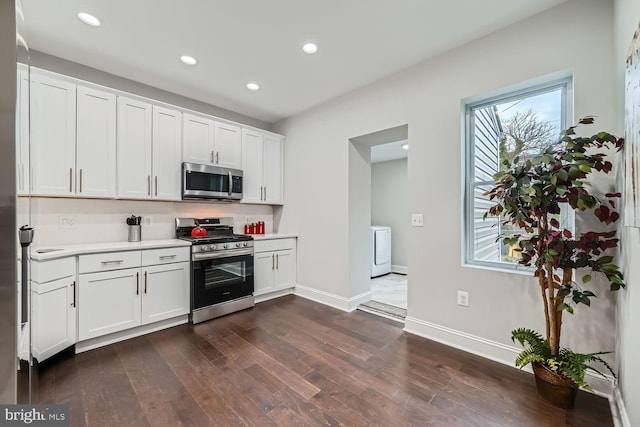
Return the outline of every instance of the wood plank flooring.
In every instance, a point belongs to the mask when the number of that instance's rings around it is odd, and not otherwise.
[[[254,308],[196,325],[184,325],[76,355],[68,353],[40,365],[39,399],[42,403],[69,403],[72,426],[395,426],[613,426],[607,399],[580,392],[574,409],[565,411],[551,406],[537,396],[533,377],[527,373],[403,332],[401,324],[362,312],[345,313],[295,296],[288,296],[259,304]]]

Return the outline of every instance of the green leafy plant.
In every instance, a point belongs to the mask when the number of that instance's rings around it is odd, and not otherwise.
[[[521,257],[518,263],[534,268],[543,303],[546,328],[544,337],[529,329],[515,329],[511,337],[527,348],[517,357],[516,365],[521,367],[533,362],[539,362],[572,380],[581,387],[588,387],[584,381],[585,369],[597,371],[587,363],[595,361],[601,362],[613,373],[610,368],[599,356],[606,353],[578,354],[560,346],[563,312],[573,313],[574,307],[580,304],[591,306],[591,300],[597,294],[583,287],[592,281],[592,273],[602,273],[610,285],[610,290],[615,291],[625,286],[623,275],[608,250],[616,248],[618,244],[615,231],[587,231],[575,237],[571,230],[562,226],[560,222],[561,206],[567,206],[574,210],[591,211],[599,221],[605,224],[615,223],[620,218],[615,204],[621,193],[611,193],[601,196],[591,195],[589,177],[594,171],[610,174],[613,166],[603,149],[623,150],[624,140],[605,132],[600,132],[590,137],[579,137],[575,131],[578,126],[594,124],[594,117],[585,117],[578,124],[563,131],[559,140],[545,148],[537,155],[503,160],[503,170],[494,175],[495,186],[484,195],[497,202],[486,214],[500,217],[503,230],[512,230],[499,236],[506,245],[515,246]],[[575,269],[586,269],[579,285],[574,279]]]

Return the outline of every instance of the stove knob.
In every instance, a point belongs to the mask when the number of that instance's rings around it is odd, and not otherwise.
[[[236,247],[242,247],[242,243],[238,242],[237,244],[236,242]]]
[[[231,246],[227,243],[228,244],[224,244],[224,248],[227,249]]]
[[[210,250],[212,251],[216,249],[216,246],[214,245],[210,245],[209,250]]]
[[[242,247],[247,247],[248,245],[247,241],[246,243],[245,241],[242,245],[244,246]]]
[[[206,252],[206,251],[210,250],[208,246],[206,245],[202,245],[201,244],[200,249],[202,252]]]

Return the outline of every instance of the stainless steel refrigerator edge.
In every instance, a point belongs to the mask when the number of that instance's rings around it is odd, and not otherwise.
[[[16,263],[16,195],[15,136],[16,81],[16,23],[15,0],[0,0],[0,237],[0,308],[0,379],[0,403],[15,403],[17,398],[17,298]]]

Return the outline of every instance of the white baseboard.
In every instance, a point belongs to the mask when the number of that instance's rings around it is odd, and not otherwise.
[[[347,298],[305,286],[301,285],[296,285],[295,290],[295,294],[304,298],[330,306],[346,312],[350,312],[356,309],[358,305],[371,299],[371,292],[369,291],[360,294],[350,298]]]
[[[611,409],[614,423],[614,427],[632,427],[626,407],[625,403],[620,390],[619,387],[616,387],[610,400]]]
[[[284,289],[256,296],[254,298],[256,304],[259,303],[291,294],[295,293],[294,292],[294,288],[286,288],[288,289]]]
[[[164,320],[147,325],[140,326],[122,331],[117,332],[103,336],[90,339],[76,343],[75,352],[76,354],[125,340],[183,324],[188,322],[188,315],[183,315],[181,316]]]
[[[392,273],[405,274],[405,275],[408,274],[408,268],[407,266],[393,265],[392,263],[391,267],[391,271]]]
[[[405,320],[405,331],[480,356],[515,368],[514,362],[517,355],[521,350],[516,347],[504,344],[443,326],[424,321],[419,319],[408,316]],[[613,377],[602,378],[598,375],[587,372],[588,379],[587,381],[593,389],[593,393],[608,398],[612,397],[613,387]],[[532,373],[530,366],[522,369]]]

